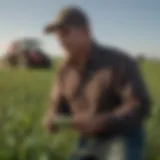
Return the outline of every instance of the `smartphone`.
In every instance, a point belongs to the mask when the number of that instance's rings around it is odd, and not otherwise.
[[[59,128],[67,128],[71,127],[72,117],[68,116],[64,116],[60,115],[61,116],[57,116],[53,118],[53,125],[54,125]]]

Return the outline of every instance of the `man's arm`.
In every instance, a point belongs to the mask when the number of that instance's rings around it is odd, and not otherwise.
[[[141,76],[134,61],[129,61],[127,65],[123,76],[123,80],[125,81],[122,86],[119,86],[121,90],[119,93],[120,98],[121,96],[122,103],[118,108],[111,113],[105,116],[104,114],[104,118],[106,122],[106,124],[105,128],[107,136],[112,136],[117,135],[124,134],[131,131],[136,127],[143,122],[144,118],[150,113],[150,107],[151,103],[143,81],[142,82]]]
[[[45,114],[43,121],[43,123],[47,130],[52,131],[54,131],[53,120],[53,118],[58,116],[59,115],[65,114],[69,114],[69,107],[67,101],[63,95],[62,92],[61,87],[62,89],[61,82],[62,84],[61,79],[61,73],[58,73],[56,81],[54,82],[54,86],[51,92],[50,100],[50,104]]]

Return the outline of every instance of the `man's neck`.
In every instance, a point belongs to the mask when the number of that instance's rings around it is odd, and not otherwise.
[[[88,60],[89,56],[89,55],[91,51],[92,44],[90,43],[86,43],[88,44],[80,48],[77,52],[73,54],[75,57],[70,57],[70,60],[73,65],[79,68],[80,66],[80,68],[83,67],[87,60]]]

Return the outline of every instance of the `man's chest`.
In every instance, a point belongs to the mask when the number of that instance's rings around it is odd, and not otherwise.
[[[63,86],[63,93],[65,97],[69,103],[73,112],[78,112],[84,110],[86,111],[87,110],[90,112],[95,112],[96,109],[97,111],[97,107],[98,99],[99,99],[104,88],[106,88],[110,85],[112,77],[112,73],[109,67],[104,69],[100,69],[86,70],[82,72],[79,72],[79,71],[75,69],[71,69],[67,71],[64,77]]]

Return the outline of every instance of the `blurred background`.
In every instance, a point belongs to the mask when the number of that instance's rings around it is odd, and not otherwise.
[[[95,37],[99,42],[116,46],[126,50],[132,56],[136,58],[149,89],[153,100],[152,115],[148,120],[146,124],[147,138],[147,143],[145,149],[145,160],[160,160],[160,81],[160,23],[159,19],[160,15],[160,1],[156,0],[120,0],[101,0],[97,1],[83,0],[80,1],[76,0],[27,0],[0,0],[0,18],[1,22],[0,29],[0,160],[46,160],[55,159],[57,160],[64,159],[71,151],[76,139],[76,135],[70,131],[66,130],[62,131],[57,135],[47,135],[41,124],[42,115],[48,104],[50,88],[53,82],[59,62],[63,55],[60,46],[53,37],[47,37],[43,35],[43,28],[56,14],[59,9],[66,5],[78,5],[85,9],[91,19],[93,32]]]

